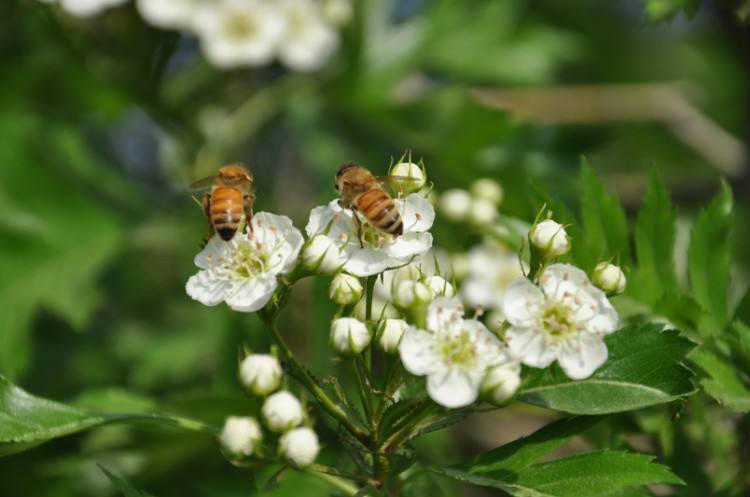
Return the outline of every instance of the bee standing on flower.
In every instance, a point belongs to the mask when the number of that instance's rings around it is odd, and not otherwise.
[[[237,164],[220,167],[217,175],[201,179],[192,184],[190,189],[195,190],[210,188],[209,192],[204,193],[201,204],[208,219],[211,230],[217,234],[222,240],[227,241],[231,240],[244,222],[250,232],[252,232],[253,205],[255,198],[253,179],[252,175],[244,166]]]

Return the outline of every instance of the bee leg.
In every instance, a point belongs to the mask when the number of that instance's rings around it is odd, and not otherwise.
[[[360,248],[364,248],[363,239],[363,228],[362,223],[357,214],[357,210],[353,209],[353,218],[357,227],[357,234],[360,247]]]
[[[211,210],[211,196],[207,191],[202,197],[200,203],[206,216],[208,220],[209,226],[209,232],[202,240],[200,245],[201,249],[205,248],[214,233],[213,227],[211,223],[210,208]],[[194,196],[193,198],[198,201]]]
[[[253,233],[253,228],[251,222],[254,214],[253,211],[253,204],[255,199],[254,195],[247,194],[243,196],[243,204],[245,216],[245,220],[249,235]]]

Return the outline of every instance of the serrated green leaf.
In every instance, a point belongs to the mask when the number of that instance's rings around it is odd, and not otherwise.
[[[123,422],[152,421],[162,424],[211,433],[217,433],[216,429],[197,421],[168,415],[154,414],[111,413],[103,414],[84,410],[49,400],[33,396],[11,383],[0,375],[0,455],[7,455],[26,450],[49,440],[78,432],[108,423]]]
[[[699,367],[707,375],[699,381],[705,391],[718,402],[730,410],[737,412],[750,412],[750,390],[737,375],[733,367],[705,348],[701,347],[695,350],[689,355],[689,359]]]
[[[664,330],[657,323],[638,326],[630,326],[616,332],[605,339],[609,354],[608,361],[588,379],[576,381],[567,378],[558,366],[543,370],[532,370],[528,372],[528,381],[519,393],[519,399],[526,402],[574,414],[602,414],[627,411],[668,402],[693,393],[695,389],[691,381],[692,372],[682,364],[682,360],[694,345],[675,330]]]
[[[113,486],[122,493],[124,497],[152,497],[151,495],[133,486],[127,481],[111,472],[104,467],[100,465],[98,466],[107,477]]]
[[[694,297],[707,314],[698,329],[704,337],[716,336],[726,327],[728,320],[728,294],[731,264],[731,250],[730,235],[733,206],[732,194],[727,182],[722,182],[721,191],[699,215],[693,228],[688,253],[688,266],[690,283]]]
[[[602,451],[568,457],[545,463],[535,464],[517,472],[503,470],[487,473],[477,474],[454,468],[434,468],[433,471],[459,480],[478,485],[498,488],[518,497],[592,497],[609,495],[629,487],[657,484],[683,484],[682,480],[676,476],[664,465],[653,463],[653,457],[648,455],[611,451]]]
[[[677,287],[675,272],[674,250],[675,238],[675,214],[668,191],[664,187],[656,172],[652,171],[649,180],[649,187],[636,219],[635,230],[635,240],[637,267],[628,286],[628,294],[635,299],[653,305],[662,299],[665,293],[675,291]]]
[[[617,256],[624,264],[630,261],[630,255],[626,217],[619,200],[615,195],[609,193],[602,182],[585,159],[583,157],[581,167],[581,215],[585,240],[579,240],[578,243],[587,243],[587,252],[586,267],[590,269],[599,261],[608,260]]]

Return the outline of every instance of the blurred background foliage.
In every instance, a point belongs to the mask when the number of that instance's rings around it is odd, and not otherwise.
[[[537,189],[546,190],[577,210],[579,158],[583,154],[632,215],[645,194],[648,170],[656,169],[665,181],[684,223],[719,190],[719,177],[728,176],[737,204],[734,235],[735,272],[743,276],[749,269],[747,138],[750,107],[750,29],[744,24],[748,3],[692,0],[536,1],[361,0],[337,54],[323,70],[310,74],[290,73],[277,65],[251,70],[220,71],[207,65],[194,38],[146,26],[130,4],[88,20],[75,19],[32,0],[5,0],[0,25],[0,373],[38,395],[89,406],[104,403],[137,411],[151,405],[220,423],[227,414],[252,408],[236,381],[237,352],[242,344],[264,351],[271,345],[255,317],[202,307],[184,295],[184,282],[193,271],[192,258],[206,230],[205,219],[184,188],[194,179],[213,173],[223,162],[240,161],[252,167],[259,192],[256,208],[290,215],[302,227],[310,208],[333,197],[332,176],[338,163],[354,160],[380,173],[407,148],[424,159],[436,190],[467,186],[478,177],[496,178],[506,190],[501,212],[531,221],[540,207]],[[232,467],[223,459],[213,440],[143,427],[118,426],[54,442],[0,462],[0,496],[114,495],[97,462],[159,495],[239,496],[266,492],[267,476]],[[614,417],[599,436],[667,457],[675,472],[690,483],[679,495],[709,495],[727,474],[749,467],[750,420],[743,418],[744,433],[734,433],[724,414],[705,402],[690,404],[690,415],[677,419],[664,410]],[[550,416],[542,410],[519,406],[419,441],[416,449],[438,463],[477,452],[531,431]],[[323,277],[296,290],[282,329],[316,374],[329,372],[328,321],[333,312]],[[326,495],[329,490],[322,482],[289,472],[269,495]],[[480,239],[458,225],[438,224],[435,243],[453,252],[465,251]],[[335,432],[323,434],[325,462],[337,464]],[[424,479],[424,494],[451,495],[456,489]],[[586,84],[584,93],[554,93],[570,84]],[[750,320],[750,301],[744,300],[737,312],[746,323]],[[628,436],[646,426],[649,435]]]

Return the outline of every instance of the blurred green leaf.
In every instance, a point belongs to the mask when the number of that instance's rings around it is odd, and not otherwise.
[[[691,382],[692,372],[682,364],[684,357],[694,347],[691,342],[681,337],[676,330],[662,330],[662,326],[656,323],[637,326],[630,326],[616,332],[605,339],[609,353],[608,361],[590,377],[579,381],[569,380],[557,365],[544,370],[530,370],[526,384],[519,393],[519,399],[526,402],[574,414],[604,414],[639,409],[647,406],[669,402],[690,394],[695,390]]]
[[[100,465],[98,466],[107,477],[115,488],[121,492],[124,497],[152,497],[151,495],[134,487],[127,481],[111,472],[104,467]]]
[[[700,4],[700,0],[644,0],[643,3],[648,17],[650,21],[655,22],[662,21],[670,18],[680,12],[685,12],[689,15],[693,15],[697,10]]]
[[[721,333],[726,326],[729,318],[728,293],[731,265],[731,242],[730,238],[733,204],[731,189],[726,182],[722,182],[721,191],[699,215],[693,228],[688,253],[688,263],[689,277],[694,297],[706,313],[699,326],[699,330],[704,337],[715,336]]]
[[[735,412],[750,412],[750,390],[738,376],[734,367],[724,359],[720,358],[705,348],[701,347],[696,349],[689,355],[689,359],[705,372],[706,376],[700,380],[700,384],[709,395],[722,405]]]

